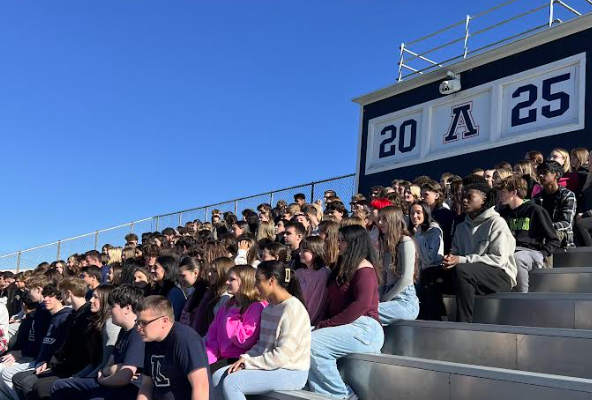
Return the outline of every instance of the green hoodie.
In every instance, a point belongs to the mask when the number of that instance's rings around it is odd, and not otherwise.
[[[512,283],[512,287],[516,286],[517,266],[513,255],[516,247],[516,242],[505,220],[496,212],[494,207],[486,210],[473,220],[467,215],[465,221],[457,226],[452,245],[451,254],[459,256],[459,263],[474,263],[479,262],[496,267],[500,268],[506,272],[510,278]]]

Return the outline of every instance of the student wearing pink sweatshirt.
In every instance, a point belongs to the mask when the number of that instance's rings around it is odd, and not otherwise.
[[[243,354],[250,350],[252,346],[256,344],[259,337],[261,314],[268,302],[262,301],[255,287],[255,269],[249,265],[238,265],[231,268],[228,273],[228,293],[234,296],[220,308],[208,330],[205,342],[211,372],[235,362]]]

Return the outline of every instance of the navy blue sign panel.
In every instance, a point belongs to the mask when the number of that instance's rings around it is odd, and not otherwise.
[[[569,33],[533,47],[533,37],[512,44],[519,47],[524,42],[524,49],[514,49],[505,54],[503,48],[495,50],[500,57],[489,55],[487,61],[479,62],[483,55],[475,57],[471,69],[463,70],[463,62],[447,67],[461,76],[462,90],[451,95],[440,95],[439,86],[442,80],[429,79],[428,74],[415,79],[420,84],[411,85],[409,90],[397,90],[399,84],[356,100],[362,107],[358,161],[358,193],[368,193],[373,185],[389,185],[394,178],[411,179],[424,174],[438,179],[443,172],[451,172],[463,176],[478,168],[487,169],[504,160],[513,164],[523,159],[527,151],[538,150],[547,155],[555,146],[570,150],[575,147],[592,148],[592,132],[590,128],[592,117],[592,102],[586,98],[586,93],[592,93],[592,18],[587,18],[584,27],[581,19],[570,23],[580,25]],[[554,28],[542,34],[552,35]]]

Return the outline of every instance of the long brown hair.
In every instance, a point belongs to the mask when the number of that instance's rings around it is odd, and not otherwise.
[[[113,291],[115,287],[110,284],[102,284],[96,287],[93,294],[96,294],[99,300],[100,306],[99,310],[91,315],[90,322],[87,332],[93,330],[100,332],[106,323],[110,316],[110,307],[108,301],[109,294]]]
[[[325,237],[325,264],[332,269],[337,265],[339,253],[339,247],[338,242],[340,225],[336,222],[325,219],[319,224],[319,230],[324,233]]]
[[[402,241],[405,236],[409,237],[413,242],[415,247],[415,242],[406,227],[404,217],[401,209],[393,206],[388,206],[383,208],[379,212],[379,218],[383,219],[388,227],[388,231],[386,234],[380,233],[380,257],[381,263],[384,262],[385,255],[387,252],[391,254],[391,262],[388,267],[393,271],[394,275],[400,277],[402,273],[397,269],[398,261],[398,246]],[[415,256],[414,275],[414,281],[417,281],[419,277],[419,272],[418,253],[416,248]]]
[[[255,275],[256,269],[249,265],[238,265],[231,268],[228,272],[228,278],[231,274],[235,274],[240,281],[239,293],[235,295],[225,304],[228,309],[232,306],[239,306],[241,315],[252,303],[261,301],[260,295],[255,287]]]
[[[313,254],[313,258],[312,267],[315,271],[325,267],[325,243],[320,237],[316,236],[308,236],[301,242],[300,247],[301,252],[305,250],[309,251]]]

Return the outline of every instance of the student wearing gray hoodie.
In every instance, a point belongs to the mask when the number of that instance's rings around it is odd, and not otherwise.
[[[472,322],[475,295],[484,295],[500,292],[510,291],[516,284],[517,268],[514,255],[516,244],[515,240],[505,221],[494,209],[497,202],[497,195],[496,191],[483,184],[472,184],[465,187],[463,197],[463,209],[467,216],[464,222],[458,225],[454,237],[450,254],[444,257],[442,263],[443,268],[431,277],[432,285],[429,289],[439,291],[438,301],[442,304],[441,292],[456,294],[457,302],[457,322]],[[442,310],[441,306],[433,304],[426,304],[426,306]]]

